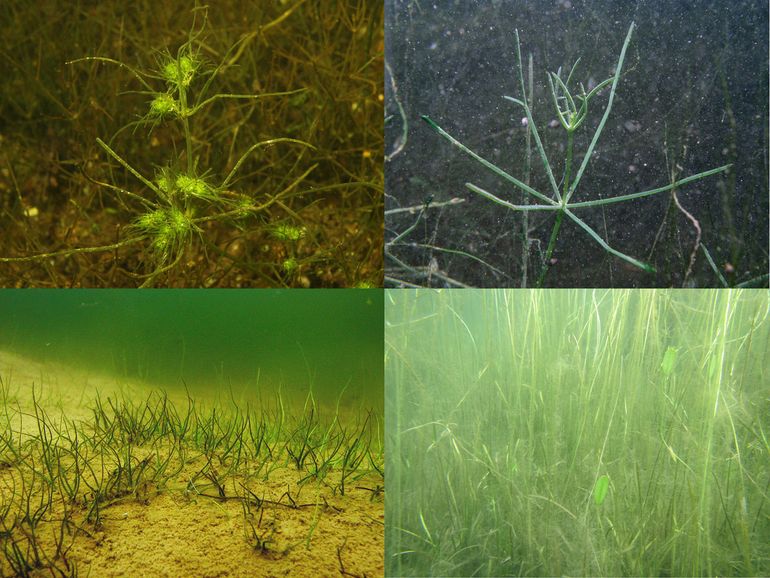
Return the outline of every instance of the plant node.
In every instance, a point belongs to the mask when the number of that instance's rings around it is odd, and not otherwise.
[[[150,116],[160,118],[171,116],[178,113],[178,105],[176,100],[168,93],[163,93],[156,96],[151,103],[150,108]]]
[[[200,64],[196,58],[191,55],[183,55],[177,59],[169,61],[163,66],[162,75],[171,88],[185,88],[189,87]]]

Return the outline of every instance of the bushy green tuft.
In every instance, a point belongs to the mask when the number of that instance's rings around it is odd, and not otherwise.
[[[162,226],[166,219],[165,214],[165,210],[156,210],[151,212],[143,214],[137,219],[135,223],[137,227],[148,232],[155,230]]]
[[[196,71],[200,65],[199,61],[191,55],[185,55],[166,63],[162,70],[162,75],[171,88],[185,87],[189,87],[195,75]]]
[[[169,93],[163,93],[156,96],[151,103],[150,108],[150,115],[158,118],[171,116],[177,114],[178,110],[177,102]]]
[[[204,179],[183,174],[176,176],[176,187],[187,197],[192,197],[209,200],[214,200],[218,198],[215,190],[206,183]]]
[[[151,248],[156,259],[161,262],[167,262],[177,251],[177,247],[181,247],[195,227],[191,219],[176,207],[170,207],[153,211],[140,216],[133,224],[147,236],[151,238]]]
[[[299,265],[296,259],[292,258],[289,258],[283,261],[282,266],[283,270],[288,273],[293,273],[297,269]]]
[[[278,239],[288,241],[297,241],[303,238],[306,233],[306,227],[297,227],[292,225],[280,224],[273,229],[273,236]]]
[[[156,177],[156,182],[161,191],[169,195],[173,195],[177,190],[175,177],[171,170],[167,168],[161,170]]]

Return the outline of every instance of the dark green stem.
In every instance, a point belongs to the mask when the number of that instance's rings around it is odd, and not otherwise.
[[[563,211],[558,211],[549,241],[544,260],[537,282],[537,287],[541,288],[548,270],[562,221],[564,213]],[[567,148],[567,153],[565,165],[565,174],[563,186],[563,199],[566,199],[570,184],[572,159],[573,153],[573,140],[574,130],[567,130],[568,139]]]
[[[568,198],[568,194],[571,176],[571,170],[573,147],[573,138],[574,130],[568,130],[567,133],[568,137],[567,150],[567,154],[565,166],[565,174],[563,191],[563,198],[566,199]]]
[[[553,229],[552,230],[543,265],[537,281],[537,288],[542,288],[545,276],[549,268],[550,262],[563,218],[564,213],[561,209],[557,214]]]

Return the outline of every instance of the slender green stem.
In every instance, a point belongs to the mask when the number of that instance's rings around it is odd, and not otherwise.
[[[566,215],[582,228],[606,251],[650,273],[654,273],[656,271],[654,267],[638,260],[612,248],[589,226],[582,220],[577,217],[570,210],[566,209],[565,210]]]
[[[635,25],[633,21],[629,27],[620,55],[613,79],[611,90],[607,106],[604,114],[596,130],[584,157],[575,179],[570,188],[570,192],[567,201],[575,191],[590,160],[595,147],[610,113],[614,99],[615,94],[620,77],[625,54],[631,38]]]
[[[251,146],[240,158],[222,183],[220,188],[225,188],[228,186],[242,164],[248,156],[252,152],[258,148],[282,142],[287,142],[299,144],[315,150],[314,146],[306,142],[296,139],[283,137],[285,138],[277,138],[259,142]]]
[[[157,194],[163,198],[165,198],[164,193],[154,184],[143,176],[131,166],[116,153],[103,141],[97,136],[96,141],[104,149],[133,175]]]
[[[420,117],[434,130],[440,135],[464,152],[479,162],[484,166],[496,174],[507,180],[523,190],[543,201],[554,205],[554,201],[521,181],[510,175],[492,163],[483,158],[458,141],[438,125],[425,114]]]
[[[573,152],[574,129],[569,129],[567,132],[568,143],[567,141],[567,153],[565,165],[564,190],[564,205],[568,199],[568,194],[570,182]]]
[[[191,108],[187,111],[187,115],[191,116],[210,103],[219,99],[250,99],[254,100],[262,98],[277,96],[287,96],[305,92],[309,89],[306,88],[302,88],[289,91],[266,93],[256,95],[242,94],[217,94],[212,96]]]
[[[537,288],[541,288],[550,265],[550,261],[552,256],[565,211],[563,208],[557,214],[551,234],[541,270],[537,280]]]
[[[144,80],[144,74],[124,63],[107,57],[84,57],[65,62],[67,64],[72,64],[85,61],[96,61],[105,62],[118,65],[118,66],[128,69],[150,93],[155,94],[155,92],[151,86]]]
[[[396,237],[387,243],[387,245],[392,245],[397,243],[408,235],[416,228],[423,216],[425,209],[421,209],[421,210],[413,224],[403,231]]]
[[[430,249],[437,252],[441,252],[450,254],[454,254],[469,258],[487,267],[499,275],[504,276],[508,276],[505,272],[480,258],[464,251],[458,250],[422,243],[409,244],[414,247],[420,247]],[[391,242],[387,244],[393,243]]]
[[[555,203],[548,205],[517,205],[504,200],[489,192],[471,183],[465,183],[465,186],[470,190],[493,201],[512,210],[523,211],[527,212],[532,211],[557,211],[562,210],[561,205]]]
[[[530,249],[529,234],[529,214],[525,211],[521,219],[521,287],[526,288],[528,284],[529,254]],[[528,124],[526,133],[525,152],[524,182],[529,185],[531,181],[531,163],[532,151],[531,147],[532,129]],[[529,52],[528,59],[528,101],[531,102],[534,97],[534,90],[533,55]],[[521,202],[525,205],[529,204],[527,195],[523,194]]]
[[[188,110],[187,101],[187,95],[186,90],[182,82],[177,85],[179,92],[180,117],[183,127],[184,136],[186,145],[187,167],[187,175],[192,177],[194,168],[192,150],[192,138],[189,123],[189,118],[192,113]],[[180,78],[182,74],[181,68],[180,67],[179,72]]]
[[[0,262],[26,262],[40,260],[61,256],[68,256],[78,254],[93,253],[109,251],[115,250],[123,247],[137,243],[143,240],[145,236],[138,236],[113,244],[94,247],[86,247],[52,252],[23,257],[0,257]]]
[[[545,256],[537,282],[537,287],[541,288],[543,284],[545,277],[550,267],[550,263],[563,218],[564,211],[560,210],[557,214],[551,234]],[[564,189],[564,195],[562,201],[562,207],[565,206],[568,195],[573,152],[574,128],[567,128],[567,135],[568,139],[567,148],[567,153],[565,166]]]
[[[728,170],[733,165],[725,165],[720,167],[692,175],[674,182],[668,185],[642,192],[595,200],[568,204],[569,208],[595,207],[644,197],[667,191],[688,183]]]

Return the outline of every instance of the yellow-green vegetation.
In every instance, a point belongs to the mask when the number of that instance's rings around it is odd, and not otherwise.
[[[380,416],[368,410],[349,416],[339,410],[322,411],[309,394],[298,412],[286,407],[280,395],[258,408],[233,398],[222,403],[202,404],[189,394],[185,403],[175,403],[164,393],[154,393],[139,401],[117,397],[95,398],[86,417],[74,418],[34,400],[29,410],[8,382],[0,382],[0,576],[67,576],[88,575],[95,560],[106,553],[99,547],[129,514],[143,520],[155,504],[170,496],[172,511],[185,510],[202,517],[207,504],[215,504],[222,514],[209,524],[212,532],[219,517],[234,521],[226,539],[241,542],[238,557],[256,556],[262,568],[322,545],[327,552],[330,538],[337,550],[326,563],[335,571],[356,566],[358,552],[345,545],[331,529],[351,523],[342,519],[345,506],[382,502],[384,487],[384,459]],[[183,524],[176,531],[181,540],[190,529]],[[244,569],[254,565],[238,559],[233,564]],[[382,534],[377,521],[371,521],[376,533]]]
[[[464,291],[388,290],[386,298],[386,432],[389,499],[386,504],[386,574],[397,576],[761,576],[770,574],[770,409],[768,357],[770,350],[770,303],[767,291],[735,290],[682,291],[570,290],[559,291],[469,290]]]
[[[92,8],[49,2],[34,6],[11,4],[0,26],[7,44],[0,58],[15,80],[0,91],[0,110],[7,122],[3,137],[14,143],[7,151],[1,186],[6,200],[0,208],[5,238],[0,242],[1,286],[349,286],[381,283],[382,205],[382,72],[382,3],[359,0],[335,0],[321,7],[304,0],[279,3],[223,2],[211,7],[179,2],[134,7],[126,14],[119,3],[108,2]],[[35,67],[35,75],[21,73]]]

